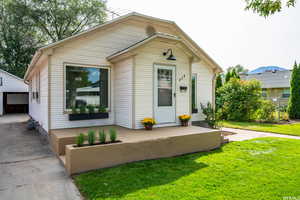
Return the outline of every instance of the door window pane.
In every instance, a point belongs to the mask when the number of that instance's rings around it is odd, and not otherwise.
[[[70,66],[66,66],[66,109],[70,109],[73,107],[77,107],[91,105],[108,107],[108,69],[96,68],[82,67]]]
[[[158,106],[171,106],[173,105],[172,98],[173,93],[172,82],[172,70],[166,69],[158,69],[158,91]]]
[[[158,88],[158,106],[172,106],[172,89],[170,89]]]

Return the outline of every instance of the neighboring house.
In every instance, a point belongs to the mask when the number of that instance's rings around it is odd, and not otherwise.
[[[262,85],[263,95],[266,99],[268,99],[272,101],[277,100],[276,104],[280,103],[280,105],[287,105],[290,94],[290,84],[291,70],[286,69],[284,68],[273,66],[269,66],[265,67],[261,67],[247,73],[248,74],[243,74],[241,75],[241,79],[246,80],[256,79],[260,81]]]
[[[23,79],[20,78],[3,70],[0,70],[0,115],[11,113],[27,113],[28,111],[28,85],[24,83]]]
[[[117,125],[128,128],[135,129],[142,128],[141,120],[146,117],[155,117],[158,126],[173,126],[179,124],[178,116],[184,114],[192,114],[192,104],[195,112],[198,107],[198,112],[192,115],[192,121],[202,121],[204,117],[200,110],[200,103],[214,102],[214,83],[216,74],[221,72],[221,68],[188,36],[173,22],[135,13],[131,13],[81,33],[41,48],[36,52],[26,73],[25,80],[29,83],[31,92],[29,111],[30,116],[37,121],[46,132],[56,129],[108,125]],[[104,107],[109,111],[106,119],[98,119],[73,121],[68,118],[72,108],[91,104]],[[192,77],[194,83],[192,88]]]

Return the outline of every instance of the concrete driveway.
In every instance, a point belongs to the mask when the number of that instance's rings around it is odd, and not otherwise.
[[[26,125],[23,121],[29,117],[22,115],[9,116],[0,117],[0,199],[3,200],[55,200],[77,200],[81,199],[80,194],[70,178],[66,174],[61,164],[51,151],[47,143],[43,141],[36,131],[26,131]]]

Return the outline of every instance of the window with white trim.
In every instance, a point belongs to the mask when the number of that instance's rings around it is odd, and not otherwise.
[[[65,68],[65,109],[69,110],[73,108],[79,108],[82,106],[89,106],[87,105],[100,106],[105,108],[109,108],[109,69],[106,67],[91,67],[71,65],[66,65]]]
[[[195,113],[197,108],[197,74],[192,74],[192,109],[193,113]]]

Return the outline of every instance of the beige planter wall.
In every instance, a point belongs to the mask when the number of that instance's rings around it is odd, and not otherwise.
[[[125,163],[136,161],[169,157],[190,153],[210,150],[217,148],[221,145],[221,138],[219,130],[214,132],[195,134],[183,135],[163,138],[152,140],[132,142],[127,142],[103,145],[91,146],[78,148],[74,148],[73,145],[66,145],[66,168],[69,174],[73,174],[100,168],[105,168],[114,166]]]

